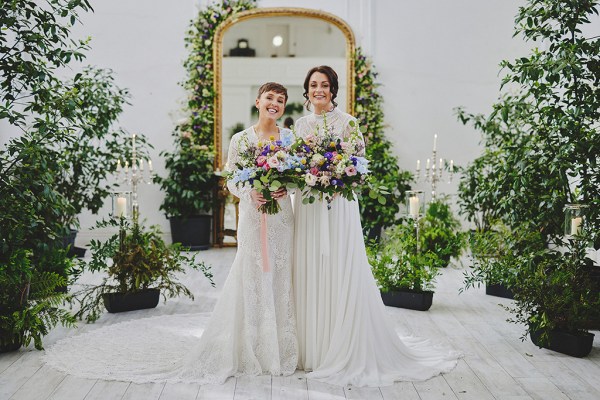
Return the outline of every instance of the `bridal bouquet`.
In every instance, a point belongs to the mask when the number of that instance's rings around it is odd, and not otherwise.
[[[305,195],[303,203],[313,203],[317,196],[324,198],[329,202],[333,199],[334,195],[338,194],[350,200],[354,199],[354,190],[365,184],[369,173],[368,160],[358,154],[364,154],[364,142],[361,137],[358,125],[355,121],[350,121],[353,130],[349,138],[342,138],[334,133],[324,120],[324,127],[317,126],[316,131],[302,138],[297,138],[292,147],[292,152],[300,161],[299,166],[301,177],[299,185]]]
[[[226,174],[227,179],[239,186],[244,185],[249,185],[261,193],[267,202],[259,207],[259,211],[268,214],[276,214],[280,209],[278,202],[270,194],[282,187],[293,188],[297,187],[298,177],[299,158],[289,152],[293,141],[287,138],[275,141],[273,135],[268,142],[259,141],[257,145],[252,145],[247,142],[244,150],[241,154],[241,159],[236,165],[237,169]]]

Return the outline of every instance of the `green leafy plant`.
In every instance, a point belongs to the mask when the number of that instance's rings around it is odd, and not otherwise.
[[[422,228],[420,233],[421,245],[424,250],[436,253],[440,261],[437,267],[446,267],[449,263],[452,257],[459,257],[466,245],[466,234],[460,230],[461,226],[460,222],[454,215],[448,202],[447,197],[439,197],[429,203],[423,219],[421,223]]]
[[[78,277],[86,270],[93,272],[107,272],[100,285],[84,285],[73,295],[80,307],[75,316],[80,319],[85,318],[87,322],[93,322],[101,316],[102,310],[101,302],[103,294],[116,292],[123,293],[130,293],[152,288],[160,289],[164,300],[182,295],[194,299],[193,295],[186,286],[179,282],[176,275],[185,272],[185,267],[201,271],[213,285],[211,268],[202,261],[197,262],[195,253],[190,255],[182,253],[181,244],[165,245],[157,225],[145,230],[138,222],[129,223],[123,217],[119,220],[100,221],[96,227],[118,227],[120,231],[104,242],[94,240],[90,241],[92,257],[89,261],[81,260],[77,269]]]
[[[395,225],[399,220],[397,215],[404,198],[404,192],[410,189],[410,183],[413,179],[411,172],[399,170],[397,157],[393,155],[393,144],[384,136],[384,129],[383,100],[378,91],[379,84],[376,83],[377,74],[370,59],[363,55],[361,48],[357,48],[354,56],[355,68],[355,95],[354,114],[361,124],[365,128],[366,156],[370,161],[369,168],[371,172],[370,184],[376,188],[386,188],[385,202],[379,202],[379,196],[364,196],[360,202],[361,220],[364,232],[373,236],[378,236],[376,230]]]
[[[436,276],[440,273],[436,266],[440,261],[437,255],[430,251],[417,251],[417,241],[414,227],[408,224],[402,224],[386,229],[382,239],[379,243],[372,241],[367,245],[367,253],[373,274],[382,292],[403,290],[422,291],[428,291],[433,290]]]
[[[165,178],[158,177],[157,182],[166,193],[161,209],[169,216],[184,216],[200,215],[209,211],[213,204],[213,191],[217,181],[214,175],[214,107],[216,92],[214,86],[213,55],[213,40],[217,26],[232,15],[256,7],[254,0],[226,1],[212,4],[201,10],[196,18],[191,23],[186,35],[185,44],[190,53],[184,64],[189,76],[181,85],[190,94],[184,111],[189,117],[176,126],[173,135],[175,144],[173,151],[162,151],[161,156],[165,157],[165,164],[168,174]]]

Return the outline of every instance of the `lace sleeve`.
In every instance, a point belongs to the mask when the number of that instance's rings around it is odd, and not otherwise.
[[[345,124],[344,135],[345,139],[354,136],[357,143],[356,151],[357,149],[356,155],[363,157],[365,156],[365,148],[366,146],[364,138],[360,129],[359,121],[355,118],[350,115]],[[353,127],[351,121],[354,121],[354,125]]]
[[[240,159],[240,151],[244,151],[243,150],[240,145],[239,135],[234,135],[230,143],[227,162],[225,167],[228,172],[234,171],[238,168],[237,165]],[[232,194],[237,197],[241,200],[249,201],[251,200],[250,193],[252,188],[245,184],[244,185],[233,183],[230,179],[227,182],[227,187]]]

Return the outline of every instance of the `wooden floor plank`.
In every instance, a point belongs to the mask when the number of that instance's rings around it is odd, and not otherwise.
[[[164,387],[158,400],[191,400],[202,399],[198,395],[200,387],[200,384],[192,383],[167,383]],[[227,400],[229,400],[233,397],[231,397]]]
[[[98,380],[84,399],[85,400],[121,400],[130,384],[129,382],[113,381],[104,381]]]
[[[39,354],[35,351],[27,352],[20,357],[0,374],[0,399],[8,399],[16,392],[42,367]]]
[[[423,400],[442,400],[440,399],[457,400],[458,398],[451,388],[442,376],[436,376],[426,381],[420,382],[415,382],[414,386],[419,396]]]
[[[344,387],[344,393],[347,399],[358,400],[383,400],[383,397],[379,388],[377,387],[355,387],[351,385]]]
[[[533,399],[538,400],[545,400],[549,399],[558,400],[569,400],[569,398],[547,378],[517,378],[517,380]]]
[[[66,377],[66,375],[47,366],[43,366],[16,392],[14,394],[11,398],[11,400],[29,400],[38,398],[42,398],[44,399],[48,397],[48,393],[52,393]]]
[[[131,383],[127,389],[122,399],[123,400],[135,400],[139,399],[150,400],[158,400],[160,397],[165,385],[164,381],[163,383],[149,383],[141,384]]]
[[[308,387],[304,372],[296,371],[295,373],[289,376],[274,376],[272,379],[272,400],[308,400]]]
[[[83,400],[89,393],[97,381],[93,379],[82,378],[71,376],[66,376],[50,395],[49,400]]]
[[[379,388],[382,394],[384,400],[396,400],[400,399],[405,400],[421,400],[414,385],[412,382],[397,382],[393,385]]]
[[[464,360],[459,360],[456,368],[443,376],[449,386],[457,397],[462,400],[494,400],[494,396],[490,392],[471,369]]]
[[[346,399],[343,387],[329,384],[314,380],[310,379],[307,379],[308,394],[309,400],[337,400]]]
[[[234,399],[234,396],[237,384],[237,378],[231,377],[224,384],[220,385],[202,385],[199,389],[197,399],[201,399],[230,400]]]
[[[22,351],[16,351],[12,352],[4,353],[0,354],[0,374],[4,371],[24,354],[24,352]]]
[[[268,375],[261,375],[259,376],[243,376],[236,379],[235,391],[233,399],[236,400],[271,400],[271,381],[272,377]]]

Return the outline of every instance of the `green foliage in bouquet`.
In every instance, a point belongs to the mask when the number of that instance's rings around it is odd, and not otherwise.
[[[423,251],[417,252],[417,241],[414,227],[409,224],[400,224],[386,230],[379,243],[372,241],[367,245],[367,253],[373,274],[382,292],[400,290],[429,291],[434,289],[435,279],[439,273],[437,266],[441,262],[436,253],[429,251]]]
[[[210,267],[203,262],[195,261],[196,254],[189,255],[182,253],[180,244],[166,245],[162,239],[160,231],[156,225],[146,230],[138,222],[130,223],[123,219],[103,221],[97,224],[97,228],[108,227],[118,227],[120,231],[104,242],[91,240],[92,259],[88,261],[80,260],[76,275],[80,275],[86,270],[93,272],[104,272],[108,274],[99,285],[86,284],[74,293],[74,300],[81,306],[75,316],[80,319],[85,318],[87,322],[93,322],[101,316],[102,310],[101,302],[103,293],[129,293],[151,288],[159,289],[165,299],[183,295],[193,299],[193,295],[188,288],[178,281],[177,274],[184,273],[187,268],[201,271],[214,286]]]
[[[361,49],[357,48],[354,56],[355,68],[355,96],[354,115],[365,129],[366,157],[370,162],[371,177],[370,181],[373,188],[385,188],[387,193],[380,192],[385,196],[385,202],[380,201],[379,197],[374,191],[373,196],[364,196],[360,202],[361,218],[363,229],[366,234],[375,228],[384,228],[394,225],[399,222],[397,216],[399,209],[399,205],[403,203],[404,191],[409,190],[413,175],[409,172],[400,170],[397,158],[393,153],[393,145],[384,135],[385,128],[383,110],[383,100],[378,91],[377,74],[370,60],[363,54]]]

